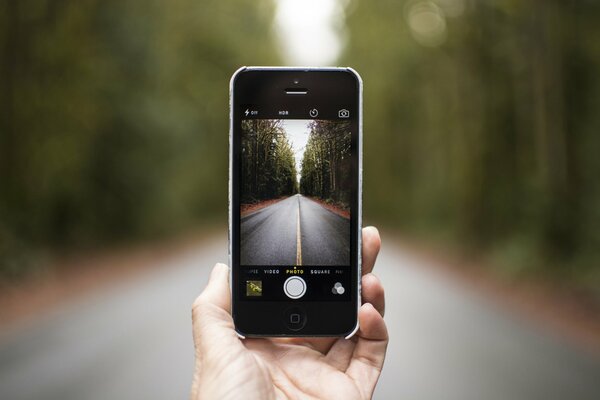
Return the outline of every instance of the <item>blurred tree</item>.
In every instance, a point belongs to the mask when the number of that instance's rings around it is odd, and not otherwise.
[[[406,231],[449,235],[468,247],[506,256],[525,269],[554,264],[567,273],[576,265],[588,267],[575,272],[595,271],[596,285],[600,284],[600,159],[597,155],[600,145],[600,75],[600,4],[596,1],[548,1],[413,0],[409,1],[351,2],[347,19],[350,36],[343,63],[357,67],[365,80],[365,202],[367,215],[384,221],[395,220]]]
[[[274,64],[278,62],[270,34],[272,4],[267,1],[234,0],[230,1],[207,0],[200,2],[182,0],[138,2],[131,0],[84,0],[73,2],[50,0],[3,1],[0,6],[0,225],[0,272],[16,253],[41,247],[89,245],[162,233],[194,224],[210,215],[226,215],[228,80],[238,66],[253,64]]]

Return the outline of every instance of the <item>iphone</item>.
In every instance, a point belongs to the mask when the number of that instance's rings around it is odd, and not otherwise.
[[[360,305],[362,153],[362,81],[357,72],[349,68],[243,67],[233,74],[230,86],[229,250],[231,273],[232,314],[236,330],[240,336],[352,336],[358,329],[357,311]]]

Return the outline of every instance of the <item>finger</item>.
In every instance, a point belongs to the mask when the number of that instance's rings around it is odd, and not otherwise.
[[[381,243],[380,235],[376,227],[369,226],[362,229],[362,274],[364,275],[370,273],[373,269],[378,254],[380,249]]]
[[[328,352],[325,357],[326,362],[335,368],[343,372],[347,370],[353,355],[354,349],[356,345],[356,337],[349,339],[341,338],[335,341],[335,342]]]
[[[368,303],[372,304],[377,311],[383,316],[385,312],[385,300],[384,289],[382,284],[378,277],[372,273],[368,273],[362,277],[362,300],[363,304]]]
[[[382,368],[389,339],[387,329],[383,318],[372,305],[367,303],[362,306],[359,312],[360,327],[358,340],[354,349],[350,363],[346,372],[355,382],[361,393],[363,398],[371,398]]]
[[[318,338],[320,337],[310,338],[299,337],[297,338],[274,338],[270,340],[273,342],[286,344],[299,345],[307,347],[324,355],[331,347],[336,338],[332,338],[326,337]]]

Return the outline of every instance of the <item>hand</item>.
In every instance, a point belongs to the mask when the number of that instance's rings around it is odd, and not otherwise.
[[[196,363],[190,399],[315,399],[369,399],[372,395],[383,365],[388,341],[387,329],[383,319],[384,307],[384,292],[380,281],[371,273],[380,247],[380,238],[377,229],[367,226],[362,233],[362,303],[359,313],[360,330],[352,339],[336,338],[273,338],[267,339],[249,338],[241,340],[236,334],[230,311],[231,307],[228,266],[217,263],[212,272],[207,286],[194,303],[192,311]]]

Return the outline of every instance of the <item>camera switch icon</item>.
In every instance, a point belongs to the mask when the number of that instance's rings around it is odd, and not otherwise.
[[[338,117],[341,118],[349,118],[350,114],[349,110],[345,109],[342,109],[338,111]]]
[[[341,295],[345,293],[345,289],[342,284],[343,283],[337,282],[334,285],[333,289],[332,287],[332,293],[335,294]]]

